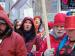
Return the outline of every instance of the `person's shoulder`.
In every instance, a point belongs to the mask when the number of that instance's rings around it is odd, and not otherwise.
[[[20,34],[14,31],[13,30],[13,35],[18,36],[20,36]]]
[[[14,31],[13,30],[12,36],[13,34],[13,38],[20,39],[24,38],[18,33]]]

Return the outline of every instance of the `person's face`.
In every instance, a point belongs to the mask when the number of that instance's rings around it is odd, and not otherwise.
[[[40,24],[40,20],[41,19],[37,18],[34,20],[34,24],[37,26],[41,25]]]
[[[59,37],[63,36],[65,32],[64,25],[60,25],[62,26],[54,26],[53,29],[56,35]]]
[[[69,37],[71,41],[75,40],[75,30],[66,30],[67,34]]]
[[[6,24],[4,24],[0,23],[0,35],[4,32],[6,28]]]
[[[17,22],[16,25],[16,29],[19,29],[21,25],[21,22]]]
[[[24,30],[29,31],[31,29],[32,25],[31,21],[30,20],[26,20],[24,23]]]

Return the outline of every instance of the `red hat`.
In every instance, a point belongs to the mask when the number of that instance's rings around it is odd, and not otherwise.
[[[48,21],[50,22],[48,22],[48,27],[51,28],[53,28],[53,22]]]
[[[75,29],[75,16],[67,16],[65,20],[65,29]]]
[[[65,23],[65,19],[66,15],[62,13],[59,13],[55,15],[54,20],[54,26],[57,25],[64,25]]]

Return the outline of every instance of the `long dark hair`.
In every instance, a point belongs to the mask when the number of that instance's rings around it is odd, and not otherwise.
[[[28,17],[25,17],[23,21],[22,20],[22,24],[20,28],[20,29],[22,32],[23,37],[24,35],[25,42],[29,42],[27,41],[32,40],[34,39],[36,35],[35,28],[32,18]],[[26,20],[32,21],[31,22],[32,26],[30,30],[28,31],[24,30],[24,26],[23,26]]]

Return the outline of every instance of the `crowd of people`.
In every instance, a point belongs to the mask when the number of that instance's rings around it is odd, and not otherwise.
[[[14,23],[11,23],[11,21],[8,16],[8,14],[4,11],[2,7],[1,6],[0,13],[0,56],[75,56],[75,35],[74,37],[75,31],[75,16],[73,15],[74,16],[70,15],[67,15],[63,13],[57,13],[54,17],[54,21],[52,22],[49,21],[47,24],[48,24],[49,30],[49,36],[51,48],[48,48],[47,41],[47,37],[45,33],[44,24],[44,23],[41,16],[35,16],[34,18],[28,17],[23,17],[25,18],[21,21],[17,20],[19,19],[14,20]]]

